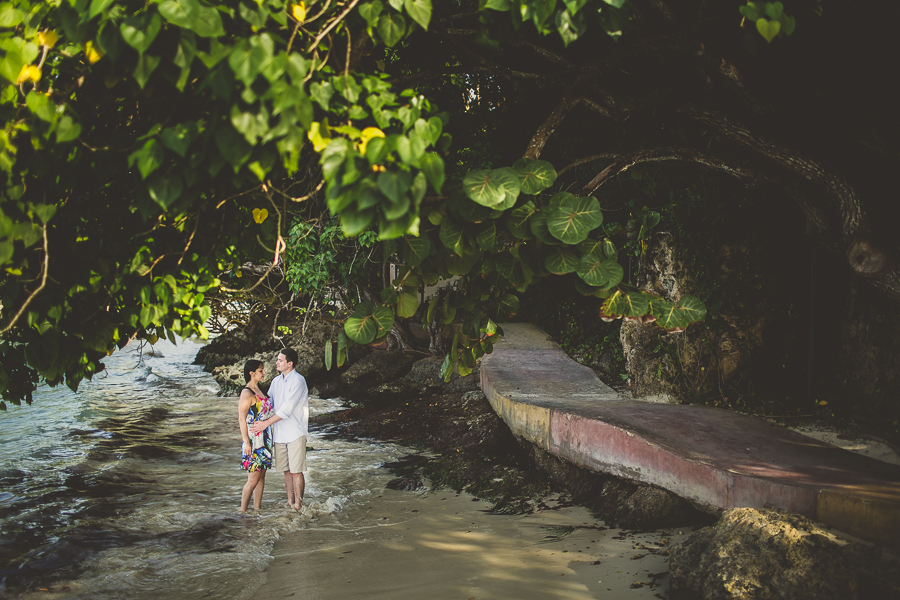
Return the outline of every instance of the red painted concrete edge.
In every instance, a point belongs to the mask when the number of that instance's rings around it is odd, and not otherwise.
[[[792,485],[730,472],[712,465],[688,460],[623,429],[598,420],[553,410],[550,416],[550,452],[575,464],[592,470],[609,473],[626,479],[658,486],[690,500],[720,508],[773,506],[814,518],[817,512],[817,490],[811,487]]]

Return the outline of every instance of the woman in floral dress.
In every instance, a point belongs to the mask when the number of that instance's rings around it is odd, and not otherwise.
[[[248,471],[248,479],[242,490],[240,512],[246,512],[252,495],[254,500],[253,505],[254,509],[260,509],[266,471],[272,467],[273,445],[271,432],[268,428],[255,436],[250,433],[248,425],[270,418],[275,409],[265,394],[260,391],[259,384],[266,377],[263,362],[256,360],[248,360],[243,367],[246,385],[241,392],[239,402],[239,424],[243,440],[241,468]]]

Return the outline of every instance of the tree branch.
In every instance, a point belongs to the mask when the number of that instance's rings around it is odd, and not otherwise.
[[[726,173],[753,185],[758,184],[768,178],[742,166],[733,164],[688,148],[664,148],[637,152],[626,156],[622,156],[608,166],[582,188],[582,192],[588,194],[611,179],[642,163],[671,161],[690,162],[702,165]]]
[[[7,326],[0,330],[0,336],[4,335],[12,329],[33,300],[45,287],[48,278],[49,262],[47,227],[46,222],[42,228],[44,258],[42,266],[42,273],[41,282],[37,288],[29,294],[25,301],[18,311],[11,320]]]

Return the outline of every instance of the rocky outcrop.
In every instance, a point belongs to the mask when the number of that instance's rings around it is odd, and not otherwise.
[[[896,563],[882,563],[879,548],[845,540],[804,517],[771,509],[736,508],[726,511],[715,525],[696,531],[683,543],[670,549],[671,598],[677,600],[873,600],[900,597],[900,574]]]
[[[758,317],[750,321],[731,315],[719,313],[716,317],[721,320],[721,326],[712,329],[695,327],[681,333],[666,333],[654,324],[625,320],[622,325],[620,335],[629,376],[629,386],[634,396],[640,398],[654,397],[665,401],[676,402],[685,397],[698,397],[718,393],[724,383],[735,374],[746,350],[761,346],[764,320]],[[671,236],[666,234],[655,237],[642,262],[636,281],[639,288],[658,295],[669,301],[679,301],[684,295],[693,293],[694,282],[690,270],[679,257],[675,243]],[[742,250],[722,247],[720,271],[728,272],[729,257]]]
[[[395,380],[409,372],[413,364],[420,356],[401,352],[382,350],[373,350],[371,353],[350,365],[341,375],[341,393],[347,396],[356,396],[364,394],[368,390]]]

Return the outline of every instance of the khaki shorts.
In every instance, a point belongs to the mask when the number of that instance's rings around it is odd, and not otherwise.
[[[275,443],[275,462],[276,470],[281,472],[288,471],[292,473],[300,473],[306,471],[306,436],[302,436],[288,443]]]

